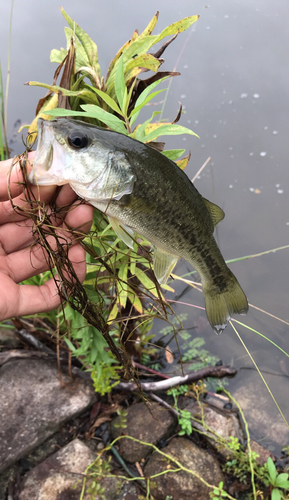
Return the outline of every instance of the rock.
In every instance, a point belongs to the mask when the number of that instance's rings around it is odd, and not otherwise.
[[[261,466],[263,466],[267,461],[270,456],[275,462],[276,458],[272,453],[254,440],[250,440],[251,451],[256,453],[260,456],[257,459],[257,463]],[[248,454],[248,449],[246,451]]]
[[[246,379],[243,378],[240,386],[231,391],[234,397],[240,405],[244,412],[250,430],[254,435],[255,440],[263,439],[270,440],[274,443],[277,443],[281,448],[289,441],[289,432],[287,427],[265,386],[257,373],[250,373],[250,377]],[[277,377],[267,374],[266,380],[274,395],[279,390]],[[283,411],[288,410],[288,401],[284,394],[283,403]],[[276,454],[280,454],[278,449]]]
[[[58,430],[61,424],[82,412],[94,402],[96,397],[94,389],[90,383],[80,378],[72,381],[69,376],[62,374],[64,385],[60,383],[56,365],[44,360],[33,359],[10,362],[1,367],[0,372],[0,472],[26,455],[37,446]]]
[[[219,482],[224,480],[224,476],[216,459],[210,454],[202,449],[198,448],[193,442],[186,438],[180,437],[172,440],[167,447],[160,450],[179,461],[181,465],[195,473],[211,485],[218,486]],[[194,475],[184,471],[176,472],[171,471],[157,477],[153,477],[150,482],[150,491],[155,500],[163,500],[168,496],[173,500],[208,500],[211,489],[206,486]],[[144,470],[145,477],[149,477],[179,466],[163,458],[165,457],[156,452],[149,458]]]
[[[116,417],[112,422],[111,427],[113,438],[126,434],[144,442],[155,444],[161,439],[165,439],[172,431],[176,423],[175,419],[171,413],[157,403],[148,402],[144,403],[138,403],[128,408],[128,412],[126,422],[126,428],[117,427],[121,422],[121,416]],[[130,463],[134,463],[146,457],[153,449],[149,446],[143,445],[130,439],[124,438],[117,442],[121,456]]]
[[[12,329],[6,328],[0,328],[0,348],[4,346],[7,347],[14,349],[19,347],[23,344],[22,343],[17,334],[15,329],[11,328]]]
[[[199,403],[195,401],[191,401],[184,409],[190,412],[192,416],[201,420],[201,408],[203,412],[204,423],[213,431],[211,433],[207,428],[203,426],[201,422],[192,421],[192,426],[204,433],[213,448],[217,450],[222,454],[224,458],[228,458],[231,454],[231,451],[224,446],[220,446],[220,443],[214,438],[214,433],[228,441],[229,441],[231,436],[243,442],[244,436],[240,423],[236,414],[229,411],[222,411],[212,407],[205,403]]]
[[[125,482],[122,487],[120,493],[113,499],[116,500],[138,500],[145,497],[139,497],[141,492],[137,487],[135,483],[131,481],[132,482]]]
[[[15,464],[11,467],[7,469],[2,473],[0,475],[0,500],[6,500],[11,497],[8,492],[12,487],[12,485],[18,480],[16,479],[20,477],[20,473],[21,469],[20,466]]]
[[[21,491],[19,496],[19,500],[29,500],[33,499],[50,500],[79,500],[82,487],[83,477],[87,467],[95,460],[96,454],[91,451],[92,450],[77,438],[62,449],[37,466],[31,471],[27,473],[21,486]],[[117,478],[102,478],[99,483],[105,494],[106,500],[114,500],[118,487],[118,482]],[[84,495],[83,500],[91,500],[92,496],[88,493]],[[95,495],[94,498],[102,498]]]

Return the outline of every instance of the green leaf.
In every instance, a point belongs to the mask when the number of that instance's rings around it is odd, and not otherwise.
[[[126,103],[127,97],[127,89],[125,83],[124,76],[123,55],[122,55],[117,62],[116,75],[115,82],[114,87],[115,85],[115,91],[119,105],[123,113]]]
[[[119,114],[122,115],[122,112],[117,104],[107,93],[93,87],[91,88],[109,105],[109,107]]]
[[[153,124],[151,125],[156,125],[152,131],[145,136],[145,142],[149,142],[152,141],[160,136],[165,135],[175,135],[186,134],[193,135],[199,138],[199,136],[189,129],[180,125],[174,124],[163,124],[159,123],[161,124]]]
[[[79,25],[74,22],[61,6],[61,12],[68,24],[80,41],[84,49],[91,66],[97,70],[100,76],[100,68],[98,62],[98,55],[97,46],[94,42],[83,29],[81,29]]]
[[[159,297],[159,294],[157,290],[156,286],[153,282],[147,275],[145,275],[147,274],[137,267],[136,266],[135,273],[135,274],[139,280],[149,292],[153,294],[154,296]]]
[[[289,489],[289,481],[280,481],[280,484],[279,482],[275,484],[277,485],[275,486],[278,486],[278,488],[287,489],[285,490]]]
[[[59,49],[61,50],[54,49],[51,51],[50,56],[50,61],[53,62],[60,64],[65,58],[67,54],[67,50],[63,48]]]
[[[193,16],[187,17],[166,27],[156,38],[155,42],[153,43],[157,43],[167,36],[171,36],[184,31],[187,29],[195,22],[199,19],[199,15],[195,15]]]
[[[146,138],[145,131],[145,130],[147,126],[153,119],[157,114],[160,114],[160,112],[154,112],[151,117],[142,124],[136,127],[134,131],[130,135],[130,137],[132,137],[140,141],[145,142],[145,136]]]
[[[71,352],[75,352],[76,350],[75,346],[72,343],[68,337],[64,337],[64,339],[67,345],[71,351]]]
[[[129,44],[124,50],[124,68],[126,72],[126,65],[128,61],[140,55],[144,54],[150,49],[153,44],[155,44],[158,37],[157,35],[154,36],[150,35],[149,36],[139,37],[134,41]]]
[[[140,104],[133,109],[130,115],[130,116],[134,116],[134,119],[131,120],[131,125],[133,124],[138,116],[141,109],[150,101],[156,96],[160,93],[166,90],[167,89],[161,89],[151,94]],[[137,114],[136,115],[136,116],[133,115]]]
[[[285,488],[283,489],[289,488],[288,474],[286,473],[282,473],[278,475],[275,481],[275,485],[276,487]]]
[[[74,91],[58,86],[54,85],[51,85],[35,81],[30,81],[26,83],[26,85],[33,86],[37,86],[48,89],[49,90],[56,93],[60,92],[64,95],[69,96],[76,96],[81,95],[81,91],[80,90]]]
[[[124,134],[127,135],[127,130],[122,120],[121,120],[116,116],[96,106],[92,105],[82,105],[81,108],[85,111],[87,116],[92,118],[96,118],[104,123],[113,130]]]
[[[281,494],[279,490],[275,488],[273,488],[271,495],[271,500],[282,500],[282,498]]]
[[[153,97],[148,97],[151,91],[158,85],[168,78],[170,76],[166,76],[154,82],[145,88],[144,90],[139,96],[132,111],[130,116],[132,117],[130,121],[130,125],[132,126],[135,122],[138,116],[140,111],[144,105],[156,95],[161,91],[157,92],[156,92],[150,95]]]
[[[117,117],[97,106],[93,105],[82,105],[81,108],[85,111],[75,111],[63,109],[56,109],[44,113],[54,116],[77,116],[89,118],[94,118],[99,120],[106,124],[110,128],[115,131],[122,133],[126,135],[127,131],[123,122]]]
[[[175,149],[173,150],[167,150],[162,152],[162,154],[168,158],[173,161],[177,160],[178,158],[184,154],[185,150],[186,149]]]
[[[276,479],[275,484],[278,485],[280,481],[281,482],[289,480],[288,479],[288,473],[282,473],[278,475]]]
[[[126,262],[122,264],[121,265],[118,272],[118,276],[119,280],[117,282],[118,296],[118,300],[121,307],[125,308],[127,300],[128,294],[127,277],[128,269],[128,265]]]
[[[132,115],[140,105],[141,105],[146,101],[147,97],[154,88],[161,83],[170,77],[171,76],[167,76],[157,80],[145,88],[141,94],[139,96],[135,104],[135,106],[133,112],[130,114]]]
[[[271,457],[269,457],[267,461],[268,471],[270,479],[272,484],[275,485],[275,481],[277,476],[277,472],[273,461]]]
[[[73,38],[74,42],[76,59],[75,60],[75,68],[77,72],[79,71],[80,67],[85,66],[91,66],[89,58],[82,44],[75,35],[75,34],[72,28],[66,27],[64,29],[66,37],[67,45],[67,49],[69,49],[71,42],[71,38]]]

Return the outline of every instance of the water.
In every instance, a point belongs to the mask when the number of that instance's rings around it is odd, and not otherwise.
[[[165,118],[172,119],[176,116],[180,100],[186,110],[180,124],[190,127],[200,136],[200,140],[190,136],[167,139],[167,148],[185,147],[193,153],[187,172],[191,178],[210,155],[211,161],[195,184],[203,195],[221,206],[226,214],[225,220],[218,226],[217,238],[225,258],[230,259],[258,253],[289,244],[288,188],[289,184],[288,153],[288,122],[289,110],[288,87],[289,73],[288,56],[287,1],[257,0],[253,3],[247,0],[220,0],[211,4],[198,0],[184,0],[168,6],[168,2],[158,1],[160,15],[156,32],[160,32],[167,25],[187,15],[200,14],[200,19],[189,31],[179,35],[178,39],[166,50],[163,69],[180,71],[182,76],[173,79],[164,113]],[[66,45],[63,29],[66,24],[60,13],[58,0],[50,0],[49,5],[35,0],[28,2],[15,2],[12,29],[11,60],[11,76],[8,132],[11,140],[20,119],[23,124],[32,121],[38,99],[43,96],[44,90],[23,86],[24,81],[33,80],[51,83],[55,66],[49,62],[50,49]],[[98,44],[100,61],[104,73],[117,50],[131,35],[136,27],[143,30],[156,11],[155,2],[112,1],[104,2],[70,0],[62,6]],[[249,298],[249,302],[285,320],[289,321],[288,248],[277,252],[230,264]],[[240,370],[238,378],[229,385],[233,392],[255,380],[253,371],[241,369],[252,365],[230,325],[221,336],[216,336],[207,325],[204,313],[189,306],[177,305],[177,313],[188,313],[187,327],[197,326],[196,334],[205,337],[207,348],[226,363],[230,363]],[[285,415],[289,418],[288,384],[285,376],[289,374],[289,366],[286,356],[252,332],[236,325],[261,369],[282,375],[277,377],[268,374],[268,380]],[[237,318],[267,336],[286,350],[288,343],[288,326],[251,308],[247,317]],[[9,16],[10,4],[6,1],[2,6],[0,24],[0,58],[4,75],[6,67]],[[190,289],[181,300],[186,303],[203,306],[202,295]],[[265,391],[267,413],[277,415],[273,403]],[[11,144],[14,154],[23,151],[19,138]],[[261,389],[256,382],[255,390],[250,386],[251,401],[258,396]],[[190,270],[185,262],[176,269],[179,274]],[[181,285],[176,283],[176,290],[181,291]]]

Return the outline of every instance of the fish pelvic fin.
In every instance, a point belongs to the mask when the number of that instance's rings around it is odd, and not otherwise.
[[[158,281],[161,285],[165,285],[178,260],[178,257],[167,253],[161,249],[154,247],[153,260],[154,273]]]
[[[203,283],[203,290],[205,302],[206,313],[209,321],[214,331],[219,335],[226,327],[228,322],[233,314],[246,314],[249,308],[247,298],[236,278],[232,272],[228,268],[228,275],[226,278],[226,286],[225,290],[220,291],[219,287],[209,282]]]

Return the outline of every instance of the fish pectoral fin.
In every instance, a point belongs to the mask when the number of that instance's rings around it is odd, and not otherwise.
[[[217,205],[204,198],[203,199],[203,200],[212,218],[214,226],[216,226],[220,221],[224,219],[225,215],[224,211]]]
[[[109,221],[113,229],[119,238],[129,247],[133,249],[133,238],[134,234],[133,230],[126,226],[122,224],[120,225],[119,221],[115,218],[110,216],[108,216]]]
[[[174,256],[163,251],[157,248],[154,248],[153,259],[154,273],[157,279],[160,284],[165,285],[170,274],[178,261],[178,257]]]

